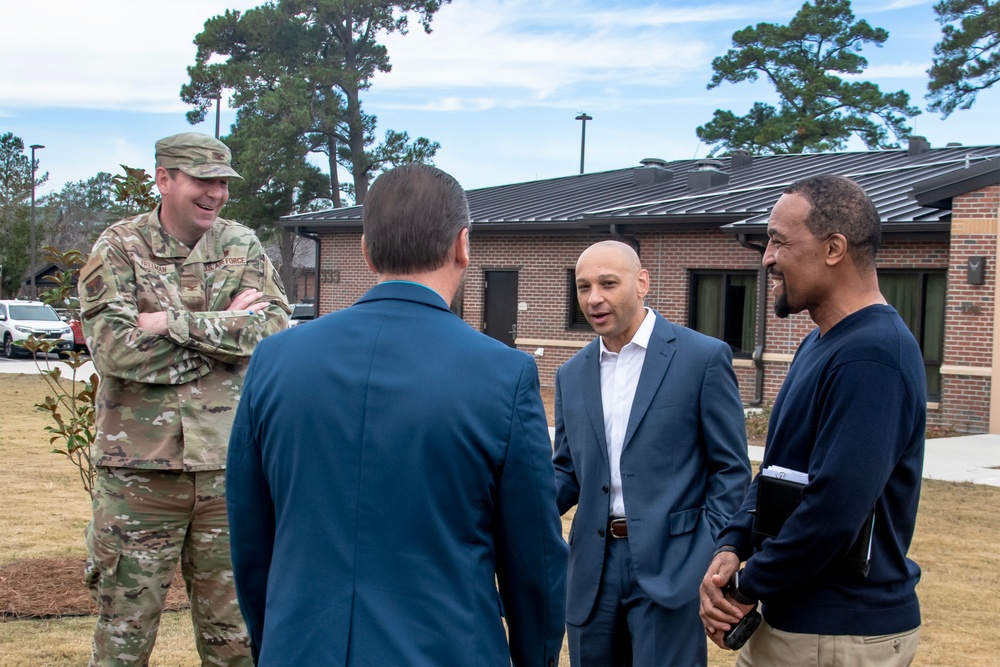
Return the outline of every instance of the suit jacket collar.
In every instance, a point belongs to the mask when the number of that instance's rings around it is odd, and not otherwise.
[[[450,312],[448,305],[440,294],[430,288],[418,283],[399,281],[387,281],[376,285],[358,300],[355,304],[380,300],[401,300],[424,304],[433,307]]]
[[[656,312],[657,316],[646,352],[645,358],[636,390],[623,443],[623,450],[627,447],[650,404],[657,390],[663,381],[676,349],[672,343],[675,338],[674,325]]]
[[[607,466],[611,469],[608,457],[608,445],[605,432],[603,404],[601,390],[600,362],[601,358],[601,346],[599,335],[583,349],[584,357],[582,384],[585,411],[588,415],[600,450]]]
[[[656,318],[646,351],[646,356],[632,402],[632,410],[629,415],[622,451],[627,447],[661,384],[676,350],[672,342],[676,337],[673,324],[654,310]],[[608,459],[608,441],[604,434],[604,404],[601,398],[601,344],[598,336],[583,349],[585,357],[583,384],[584,388],[583,397],[586,408],[605,459]]]
[[[654,310],[656,318],[633,401],[623,445],[623,450],[627,447],[664,377],[676,350],[672,343],[675,338],[674,325]],[[585,356],[583,385],[585,406],[605,459],[608,450],[605,432],[603,404],[601,395],[600,354],[601,345],[598,336],[582,350]]]

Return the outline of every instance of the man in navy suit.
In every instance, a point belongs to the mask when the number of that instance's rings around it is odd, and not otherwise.
[[[427,165],[408,165],[383,174],[373,183],[364,206],[362,252],[380,282],[351,307],[275,335],[251,359],[231,438],[227,469],[227,496],[236,587],[258,665],[556,665],[564,632],[566,548],[556,508],[551,448],[535,365],[531,357],[475,331],[448,309],[469,264],[469,210],[464,192],[452,177]]]
[[[750,478],[743,410],[728,344],[671,323],[644,304],[650,279],[633,248],[619,241],[604,241],[587,248],[578,259],[575,278],[579,304],[598,336],[557,371],[555,404],[557,501],[561,514],[578,505],[570,535],[567,608],[567,637],[572,665],[706,665],[707,643],[699,616],[698,586],[713,553],[715,538],[739,506]]]

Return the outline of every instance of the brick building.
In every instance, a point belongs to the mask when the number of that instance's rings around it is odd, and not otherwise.
[[[770,403],[776,395],[799,341],[814,326],[806,313],[777,319],[761,263],[768,213],[786,185],[799,178],[824,173],[840,174],[859,182],[874,200],[884,223],[878,266],[881,291],[907,322],[923,349],[928,380],[929,422],[968,432],[1000,432],[1000,396],[992,395],[992,381],[1000,372],[996,275],[1000,218],[1000,146],[934,148],[917,136],[903,150],[767,156],[739,153],[721,160],[643,161],[638,167],[468,191],[472,214],[471,259],[465,287],[451,307],[475,328],[535,355],[543,386],[552,386],[556,368],[594,337],[576,302],[573,273],[577,256],[588,244],[611,237],[625,237],[637,245],[652,282],[647,303],[671,320],[725,340],[731,345],[743,399],[748,406]],[[360,255],[360,206],[285,217],[280,225],[320,242],[320,267],[316,276],[320,314],[347,307],[376,282]]]

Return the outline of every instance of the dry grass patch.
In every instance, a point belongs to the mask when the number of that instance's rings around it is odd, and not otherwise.
[[[921,643],[914,665],[929,667],[1000,667],[1000,612],[993,602],[993,591],[1000,590],[1000,520],[996,512],[1000,504],[1000,487],[924,479],[914,540],[909,555],[922,567],[922,579],[917,589],[922,611]],[[709,643],[709,663],[711,667],[735,665],[735,654]],[[542,394],[550,424],[554,424],[554,389],[542,388]],[[748,434],[753,444],[763,445],[763,434],[755,423],[753,433],[748,426]],[[563,519],[564,536],[568,536],[573,514],[573,509]],[[561,664],[568,665],[568,654],[564,646]],[[947,430],[939,430],[932,434],[948,435]]]
[[[49,391],[41,376],[4,374],[0,378],[0,403],[4,415],[0,432],[0,457],[5,463],[0,469],[0,492],[5,510],[0,513],[0,564],[21,559],[85,556],[83,534],[91,513],[90,499],[83,490],[75,468],[64,459],[50,452],[56,446],[49,444],[49,434],[42,429],[50,424],[49,417],[35,408]]]
[[[923,614],[921,644],[915,665],[929,667],[1000,666],[1000,612],[993,602],[1000,585],[1000,524],[995,511],[1000,505],[1000,488],[925,480],[915,538],[910,555],[923,567],[923,578],[918,588]],[[0,470],[0,534],[0,566],[21,559],[84,557],[83,531],[90,514],[90,505],[71,464],[50,452],[45,415],[33,409],[47,392],[43,380],[36,376],[0,375],[0,403],[3,407],[3,425],[0,429],[0,454],[5,464]],[[0,667],[28,665],[83,665],[88,659],[93,617],[44,620],[0,620]],[[188,612],[165,613],[151,664],[186,667],[198,664]],[[736,655],[710,646],[709,657],[711,667],[733,666]],[[551,389],[542,391],[551,418]],[[568,534],[572,513],[563,518],[564,533]],[[562,664],[569,663],[564,649]]]
[[[95,617],[74,617],[76,618],[0,622],[0,667],[79,667],[88,663],[90,656],[90,639],[95,621]],[[150,660],[151,667],[198,667],[201,663],[194,646],[194,636],[189,614],[185,612],[169,612],[162,616],[157,642]]]
[[[922,579],[918,587],[923,618],[918,665],[1000,665],[1000,615],[993,593],[1000,584],[1000,519],[996,516],[1000,503],[1000,488],[991,486],[924,480],[915,536],[909,555],[922,567]]]

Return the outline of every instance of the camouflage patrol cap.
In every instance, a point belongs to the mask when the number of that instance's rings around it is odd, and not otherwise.
[[[231,167],[231,153],[228,147],[220,141],[208,135],[195,132],[187,132],[166,137],[156,142],[155,149],[156,167],[177,168],[194,178],[203,179],[221,177],[243,178]]]

